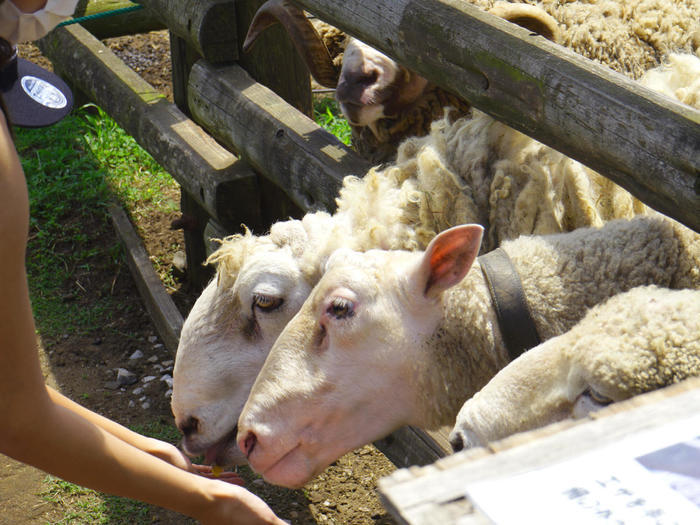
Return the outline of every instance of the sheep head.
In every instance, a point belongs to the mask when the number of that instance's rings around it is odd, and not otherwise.
[[[454,450],[484,445],[518,432],[534,429],[557,421],[580,418],[611,403],[620,401],[700,374],[700,292],[695,290],[669,290],[646,285],[618,295],[595,307],[570,331],[553,338],[530,350],[501,370],[479,392],[466,402],[458,415],[450,439]]]
[[[284,26],[296,48],[306,63],[313,78],[320,84],[327,87],[336,88],[336,97],[344,114],[351,125],[373,127],[377,120],[387,117],[397,117],[403,109],[413,104],[421,95],[428,84],[426,79],[400,65],[382,53],[353,38],[348,38],[344,53],[342,67],[338,71],[327,48],[303,12],[289,0],[268,0],[258,10],[251,24],[243,46],[244,51],[250,49],[257,37],[266,29],[278,21]]]
[[[216,279],[212,280],[198,299],[184,323],[175,360],[173,393],[171,405],[176,424],[184,435],[183,446],[188,455],[205,455],[205,462],[221,465],[242,464],[246,459],[237,449],[235,440],[238,417],[254,381],[275,339],[299,308],[311,289],[300,267],[300,259],[308,236],[300,221],[287,221],[274,225],[270,236],[256,237],[249,234],[227,238],[209,260],[218,264]]]
[[[299,312],[286,327],[274,345],[256,381],[239,420],[238,446],[245,452],[252,467],[270,482],[291,487],[301,486],[344,453],[386,435],[404,424],[422,424],[424,396],[430,396],[420,387],[421,366],[436,366],[426,354],[423,344],[429,340],[442,318],[441,293],[463,280],[478,253],[483,227],[476,225],[454,227],[438,235],[424,252],[386,251],[372,250],[362,253],[344,249],[336,251],[328,261],[326,271]]]

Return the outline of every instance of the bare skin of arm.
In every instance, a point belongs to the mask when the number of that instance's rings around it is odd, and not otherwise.
[[[76,404],[45,386],[39,363],[24,260],[26,248],[29,219],[27,190],[23,172],[8,130],[4,114],[0,113],[0,391],[0,417],[3,423],[0,433],[0,452],[65,479],[93,489],[162,506],[195,518],[203,523],[260,524],[282,524],[263,501],[241,487],[196,475],[177,466],[188,468],[180,454],[181,466],[166,443],[160,445]],[[157,458],[160,449],[173,464]]]
[[[201,465],[193,464],[183,452],[173,445],[160,440],[148,437],[133,431],[111,420],[85,408],[47,386],[48,395],[54,403],[65,407],[124,441],[152,455],[170,463],[182,469],[210,478],[214,478],[231,483],[242,484],[242,480],[236,473],[227,471],[215,476],[212,472],[212,467],[208,465]]]

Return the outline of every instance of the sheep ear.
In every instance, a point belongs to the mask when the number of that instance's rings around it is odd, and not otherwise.
[[[483,227],[476,224],[469,224],[451,228],[437,235],[428,246],[418,267],[416,276],[418,284],[422,287],[423,295],[428,298],[435,298],[444,291],[460,282],[468,272],[478,254],[483,234]]]

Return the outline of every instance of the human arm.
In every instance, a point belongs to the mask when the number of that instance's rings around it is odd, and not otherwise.
[[[172,444],[134,432],[114,421],[89,410],[47,386],[48,395],[54,403],[63,406],[105,430],[111,434],[135,447],[172,464],[182,469],[208,477],[215,477],[220,480],[238,484],[243,484],[242,479],[236,474],[232,472],[224,472],[217,476],[213,476],[211,466],[193,464],[184,453]]]
[[[117,429],[116,435],[101,426],[101,416],[86,417],[85,408],[73,410],[73,404],[55,396],[46,389],[38,362],[35,334],[24,263],[29,220],[27,191],[22,170],[4,118],[0,111],[0,391],[0,413],[3,423],[0,433],[0,451],[10,456],[68,480],[98,490],[136,499],[171,509],[198,519],[203,523],[282,523],[260,499],[240,487],[209,479],[186,472],[147,453],[123,438],[127,435]]]

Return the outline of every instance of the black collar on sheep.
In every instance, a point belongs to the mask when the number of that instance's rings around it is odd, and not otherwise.
[[[478,259],[494,304],[502,337],[512,361],[526,351],[536,346],[541,342],[529,308],[519,276],[506,252],[501,247],[479,257]]]

